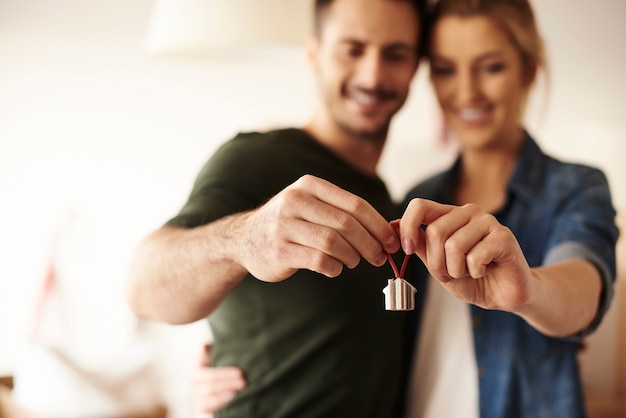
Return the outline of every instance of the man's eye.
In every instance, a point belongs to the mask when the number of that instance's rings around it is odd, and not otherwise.
[[[409,55],[405,53],[401,53],[397,52],[399,53],[389,53],[385,55],[385,57],[387,61],[396,62],[401,62],[405,61],[409,59]]]
[[[433,75],[440,76],[446,76],[450,75],[454,73],[454,69],[452,67],[440,66],[433,66],[431,70],[433,74]]]
[[[362,49],[357,47],[347,47],[342,50],[342,55],[348,57],[354,58],[359,57],[362,53]]]

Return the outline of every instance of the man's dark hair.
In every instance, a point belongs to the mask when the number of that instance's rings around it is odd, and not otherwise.
[[[313,17],[314,15],[313,29],[316,36],[320,36],[326,15],[330,6],[331,6],[334,0],[315,0],[314,5],[314,10]],[[418,19],[418,23],[420,28],[420,53],[422,49],[421,40],[425,38],[423,33],[424,27],[424,17],[426,14],[426,9],[428,0],[388,0],[391,1],[403,1],[411,4],[415,8]]]

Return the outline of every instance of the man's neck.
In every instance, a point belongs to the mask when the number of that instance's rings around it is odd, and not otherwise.
[[[383,150],[386,139],[385,134],[378,138],[362,138],[343,129],[334,122],[324,118],[314,116],[312,120],[303,128],[308,133],[321,144],[335,154],[353,168],[367,175],[373,176],[377,176],[377,165]]]

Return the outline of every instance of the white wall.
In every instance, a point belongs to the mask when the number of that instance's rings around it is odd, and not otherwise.
[[[623,161],[626,156],[626,83],[622,70],[626,64],[626,51],[621,40],[626,39],[626,28],[623,24],[623,19],[626,15],[626,2],[619,0],[608,0],[595,2],[550,0],[546,1],[534,1],[539,22],[545,38],[552,79],[548,107],[543,121],[535,124],[544,148],[559,157],[594,165],[604,169],[609,179],[615,204],[623,215],[626,211],[626,166]],[[587,342],[587,349],[581,354],[581,365],[587,384],[590,388],[601,392],[610,393],[616,389],[616,360],[620,354],[617,347],[618,304],[614,303],[602,326]],[[617,261],[622,272],[618,289],[623,292],[626,287],[624,249],[625,237],[621,237],[622,258]],[[622,312],[621,321],[626,321]]]
[[[220,61],[200,59],[157,59],[147,56],[142,46],[153,1],[57,0],[0,0],[0,261],[0,373],[12,373],[26,343],[46,261],[52,253],[67,272],[64,292],[69,311],[81,309],[81,317],[73,317],[72,326],[58,330],[59,340],[83,363],[110,356],[135,341],[137,324],[121,299],[125,268],[136,241],[176,212],[186,197],[198,169],[216,147],[240,129],[305,123],[315,99],[315,88],[301,51],[297,48]],[[532,100],[528,125],[543,146],[555,155],[590,163],[606,169],[619,207],[626,208],[626,175],[622,166],[626,128],[626,81],[621,74],[626,66],[624,47],[626,2],[619,0],[586,1],[580,0],[548,0],[534,2],[550,56],[552,82],[545,109],[540,94]],[[453,155],[435,142],[439,121],[424,71],[419,72],[410,100],[397,117],[380,169],[396,199],[414,182],[446,165]],[[157,351],[170,357],[162,366],[164,372],[186,378],[198,343],[208,335],[204,323],[182,327],[161,327]],[[596,386],[608,390],[615,357],[614,316],[608,319],[583,367]],[[166,388],[176,417],[187,414],[185,384]],[[77,226],[64,234],[61,248],[51,251],[52,236],[70,215]]]

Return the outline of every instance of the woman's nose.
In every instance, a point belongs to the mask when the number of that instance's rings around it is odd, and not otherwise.
[[[473,102],[479,94],[479,90],[477,81],[475,75],[468,71],[466,72],[461,72],[458,77],[458,81],[456,87],[456,97],[457,103],[463,104],[467,104]]]

